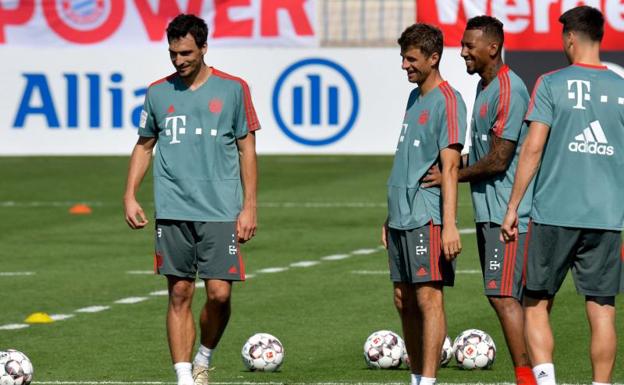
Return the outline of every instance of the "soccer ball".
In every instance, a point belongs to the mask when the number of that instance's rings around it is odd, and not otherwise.
[[[243,363],[250,371],[276,371],[282,364],[284,357],[284,349],[282,343],[273,335],[265,333],[257,333],[249,338],[244,345],[241,352]]]
[[[443,345],[441,351],[440,362],[440,366],[444,366],[448,365],[452,358],[454,353],[453,345],[451,340],[449,336],[446,336],[444,340]]]
[[[487,369],[491,367],[494,362],[496,353],[496,347],[494,342],[490,336],[483,331],[476,329],[468,329],[461,333],[455,340],[453,346],[456,360],[459,366],[464,369]]]
[[[0,385],[29,385],[32,380],[34,370],[31,362],[25,354],[16,350],[10,349],[9,350],[0,352]]]
[[[369,368],[376,369],[394,369],[400,366],[405,353],[405,344],[401,337],[391,331],[385,330],[381,330],[373,333],[368,337],[364,345],[364,358]]]

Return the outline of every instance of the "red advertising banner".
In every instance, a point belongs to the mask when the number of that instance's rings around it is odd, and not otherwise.
[[[598,0],[588,1],[566,0],[417,0],[417,21],[433,24],[441,28],[444,34],[445,46],[459,46],[465,25],[467,20],[472,17],[485,14],[496,17],[504,24],[505,32],[505,46],[507,50],[561,50],[561,25],[558,21],[559,16],[567,10],[579,5],[586,4],[600,9],[605,17],[605,34],[602,46],[603,50],[624,50],[624,0]]]
[[[210,43],[214,45],[234,45],[315,46],[319,44],[314,30],[315,24],[316,0],[15,0],[0,2],[0,46],[96,45],[101,44],[134,46],[147,43],[161,43],[165,38],[165,29],[168,22],[180,13],[193,13],[205,19],[209,27]]]

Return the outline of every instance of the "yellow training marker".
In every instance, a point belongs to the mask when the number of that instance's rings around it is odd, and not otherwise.
[[[51,323],[55,321],[46,313],[42,312],[41,312],[35,312],[27,317],[24,322],[28,323],[29,324],[42,324]]]

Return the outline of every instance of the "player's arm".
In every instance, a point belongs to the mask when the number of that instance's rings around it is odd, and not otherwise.
[[[544,147],[547,140],[550,127],[544,123],[538,121],[534,121],[530,124],[528,134],[520,152],[518,167],[516,171],[514,182],[505,217],[501,227],[502,241],[512,241],[516,239],[517,234],[518,218],[517,211],[520,203],[530,183],[534,177],[539,167]]]
[[[153,149],[157,141],[157,137],[146,137],[140,136],[132,152],[130,160],[124,199],[125,219],[128,225],[133,229],[139,229],[145,227],[148,221],[142,208],[136,199],[136,193],[149,167],[151,161]]]
[[[461,160],[461,144],[454,144],[440,151],[441,169],[441,191],[443,203],[443,219],[442,217],[443,224],[441,237],[442,239],[442,250],[447,260],[451,260],[457,257],[461,250],[461,242],[459,232],[456,224],[457,202],[458,176],[459,168]]]
[[[388,219],[387,217],[382,226],[382,232],[381,241],[384,248],[387,249],[388,247],[388,242],[387,244],[388,238]]]
[[[256,207],[257,209],[257,169],[256,140],[254,132],[251,132],[237,140],[237,144],[240,157],[241,173],[241,177],[244,193],[243,207],[237,221],[237,230],[239,242],[243,243],[251,239],[255,234],[257,226]]]

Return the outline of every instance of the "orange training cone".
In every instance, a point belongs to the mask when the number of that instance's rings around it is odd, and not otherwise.
[[[92,211],[91,207],[85,204],[76,204],[69,209],[69,213],[75,215],[87,215],[92,213]]]

